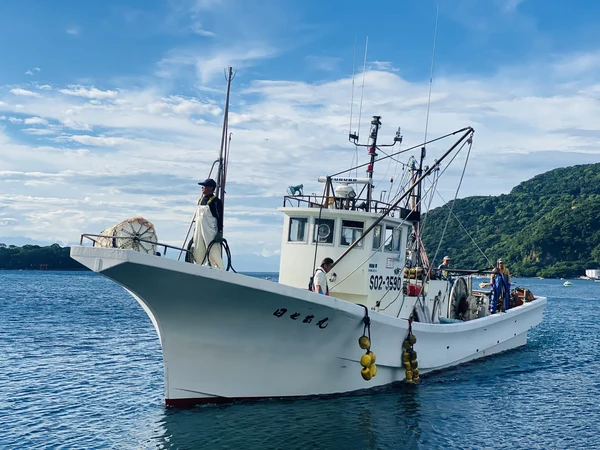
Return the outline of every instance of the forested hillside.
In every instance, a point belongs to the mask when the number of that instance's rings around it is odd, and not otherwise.
[[[70,247],[62,247],[58,244],[54,244],[49,246],[27,245],[20,247],[12,245],[8,246],[4,244],[0,243],[0,269],[7,269],[38,270],[41,268],[49,270],[88,270],[76,261],[70,258]]]
[[[509,194],[495,197],[472,197],[456,200],[451,217],[441,245],[441,253],[452,255],[452,267],[489,267],[487,261],[458,223],[462,224],[475,241],[492,261],[503,258],[513,274],[522,276],[569,277],[584,275],[586,268],[600,268],[600,163],[556,169],[537,176],[516,186]],[[423,240],[427,249],[436,249],[453,202],[433,210],[424,216]]]

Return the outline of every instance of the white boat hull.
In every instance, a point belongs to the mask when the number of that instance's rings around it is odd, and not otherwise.
[[[235,399],[300,396],[342,393],[384,385],[405,379],[401,361],[402,343],[408,332],[408,321],[370,310],[372,351],[377,355],[377,376],[367,382],[361,378],[359,360],[364,351],[358,346],[358,339],[362,334],[365,309],[360,305],[265,280],[127,250],[73,246],[71,257],[125,287],[143,307],[157,330],[163,351],[166,405],[181,406]],[[547,299],[538,299],[503,313],[467,322],[448,324],[412,323],[412,330],[417,339],[416,347],[421,375],[527,344],[527,331],[540,323]]]

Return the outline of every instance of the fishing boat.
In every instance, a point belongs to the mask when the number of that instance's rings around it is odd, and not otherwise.
[[[423,245],[420,228],[425,178],[440,176],[447,157],[472,146],[474,129],[467,127],[407,149],[380,155],[384,147],[392,148],[402,142],[400,128],[388,145],[379,144],[380,116],[372,117],[367,143],[361,144],[357,133],[349,133],[351,143],[366,150],[368,162],[348,170],[318,177],[323,186],[323,195],[304,195],[301,189],[290,189],[279,210],[283,217],[279,281],[275,282],[195,263],[189,244],[179,248],[158,242],[152,223],[142,219],[129,221],[126,229],[111,227],[110,232],[82,235],[80,245],[71,247],[71,257],[126,289],[147,313],[160,339],[164,366],[165,405],[179,407],[234,400],[342,394],[400,382],[419,383],[422,375],[525,345],[529,330],[541,323],[547,300],[524,290],[511,293],[514,304],[490,315],[490,293],[472,289],[472,275],[489,275],[489,271],[461,269],[436,270]],[[396,157],[410,149],[421,154],[409,160],[407,181],[393,198],[377,198],[373,178],[377,162]],[[316,269],[325,257],[335,260],[327,274],[329,295],[321,295],[308,288]],[[427,145],[444,138],[455,142],[428,167],[424,165]],[[227,121],[225,117],[217,183],[224,188],[228,154],[225,138]],[[187,257],[178,259],[161,256],[172,248]],[[364,170],[365,177],[351,176],[351,171]]]

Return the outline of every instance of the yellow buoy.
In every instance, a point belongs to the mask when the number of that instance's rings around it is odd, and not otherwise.
[[[417,358],[417,352],[413,350],[411,353],[411,358],[409,359],[413,359],[416,360]]]
[[[417,360],[412,360],[411,362],[411,366],[414,370],[415,369],[418,367],[418,363]]]
[[[372,364],[372,360],[371,357],[368,353],[362,355],[360,360],[360,364],[364,367],[368,367]]]
[[[411,343],[410,344],[409,340],[405,340],[403,343],[403,348],[407,350],[410,349]]]
[[[411,358],[411,355],[406,351],[404,351],[403,354],[403,360],[404,362],[408,362]]]
[[[361,349],[366,349],[370,348],[371,344],[369,339],[368,338],[368,337],[363,335],[363,336],[360,337],[358,341]]]
[[[411,370],[406,370],[405,372],[405,376],[407,381],[412,381],[413,378],[413,374]]]
[[[364,368],[361,370],[361,374],[363,378],[363,379],[367,381],[371,379],[372,377],[371,369],[369,368]]]
[[[411,369],[411,365],[409,361],[405,361],[407,362],[404,362],[404,365],[406,370],[410,370]]]
[[[375,352],[369,351],[368,350],[367,355],[369,355],[371,358],[371,364],[374,364],[376,361],[376,357],[374,353]]]
[[[417,368],[416,368],[412,370],[413,379],[415,379],[419,378],[419,372]]]
[[[377,368],[375,364],[373,364],[370,366],[370,370],[372,377],[375,377],[377,373]]]
[[[414,345],[417,341],[417,340],[415,336],[411,334],[409,337],[409,341],[411,345]]]
[[[413,380],[413,382],[417,383],[420,382],[420,378],[418,377],[414,377]]]

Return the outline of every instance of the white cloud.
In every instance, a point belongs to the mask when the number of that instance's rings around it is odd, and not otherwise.
[[[398,70],[399,69],[395,68],[393,63],[388,61],[380,61],[376,60],[368,63],[370,68],[373,70],[385,71],[392,72],[397,72]]]
[[[526,0],[501,0],[504,11],[508,12],[512,12],[516,11],[519,5],[525,1]]]
[[[152,103],[148,105],[148,111],[152,114],[161,114],[170,113],[189,116],[190,115],[196,115],[207,114],[218,115],[222,113],[221,108],[211,103],[203,103],[195,99],[187,99],[180,96],[169,96],[171,97],[161,99],[160,101]]]
[[[252,66],[262,60],[275,58],[281,51],[268,43],[256,42],[257,43],[238,44],[232,47],[219,46],[209,50],[201,48],[196,51],[190,50],[183,51],[179,50],[172,52],[158,63],[158,76],[171,77],[183,68],[194,68],[201,83],[206,84],[214,80],[216,76],[223,76],[224,68],[231,66],[239,70]]]
[[[193,23],[190,28],[192,32],[193,33],[200,36],[209,37],[215,37],[216,35],[215,33],[208,30],[204,29],[200,23]]]
[[[40,145],[19,143],[0,130],[0,209],[4,216],[18,218],[18,222],[4,227],[3,234],[74,242],[83,231],[98,231],[129,216],[140,214],[156,224],[161,241],[182,241],[200,191],[196,182],[206,177],[219,152],[223,91],[200,90],[195,98],[156,84],[142,91],[120,86],[106,90],[84,85],[58,86],[43,96],[29,98],[19,107],[5,101],[1,110],[16,123],[11,127],[36,136],[28,139]],[[349,76],[315,83],[281,80],[233,81],[230,129],[233,133],[226,214],[226,236],[235,253],[275,255],[280,244],[281,216],[275,211],[288,185],[304,184],[306,193],[323,191],[316,178],[349,167],[356,151],[347,140],[352,82]],[[460,195],[502,193],[526,178],[554,167],[596,160],[600,154],[597,142],[600,135],[600,80],[591,70],[589,83],[576,77],[573,84],[565,83],[566,73],[556,74],[554,61],[548,61],[535,71],[503,70],[491,76],[437,76],[434,85],[428,136],[435,137],[472,124],[476,130],[470,174]],[[428,89],[428,81],[409,82],[385,63],[366,73],[361,136],[365,140],[371,115],[382,114],[381,144],[391,141],[398,126],[402,126],[405,147],[419,144],[423,138]],[[386,184],[395,171],[399,180],[401,169],[385,161],[376,165],[376,187]],[[456,171],[440,182],[440,190],[450,199],[461,171]],[[433,159],[450,145],[450,140],[428,147],[428,156]],[[206,77],[224,66],[204,67]],[[357,96],[353,128],[357,128]],[[203,60],[189,57],[188,65]],[[512,171],[507,183],[506,169]]]
[[[25,118],[23,122],[28,125],[48,125],[48,121],[46,119],[39,117],[28,117],[30,118]]]
[[[67,95],[83,97],[93,99],[99,99],[116,98],[118,94],[117,91],[109,90],[104,91],[93,87],[89,88],[77,85],[71,85],[66,89],[60,89],[59,92]]]
[[[131,141],[129,141],[126,139],[118,137],[91,136],[91,135],[73,135],[69,136],[63,136],[60,140],[67,140],[83,144],[83,145],[105,147],[117,147]]]
[[[57,131],[52,129],[34,128],[26,128],[21,130],[23,132],[28,134],[33,135],[43,136],[56,134]]]
[[[67,118],[61,121],[63,125],[67,128],[75,130],[86,131],[90,131],[93,129],[90,125],[72,120]]]
[[[14,88],[9,91],[15,95],[33,97],[39,97],[41,96],[37,93],[33,92],[32,91],[20,88]]]
[[[44,84],[45,85],[41,85],[37,86],[38,89],[43,90],[48,90],[46,91],[52,90],[52,87],[50,85]]]
[[[341,59],[337,57],[328,57],[308,55],[305,59],[308,65],[313,68],[317,70],[328,71],[332,71],[337,69]]]
[[[79,27],[73,26],[69,27],[64,31],[67,33],[67,34],[76,36],[80,34],[80,31]]]
[[[28,70],[24,73],[27,75],[31,75],[35,74],[30,70]]]

